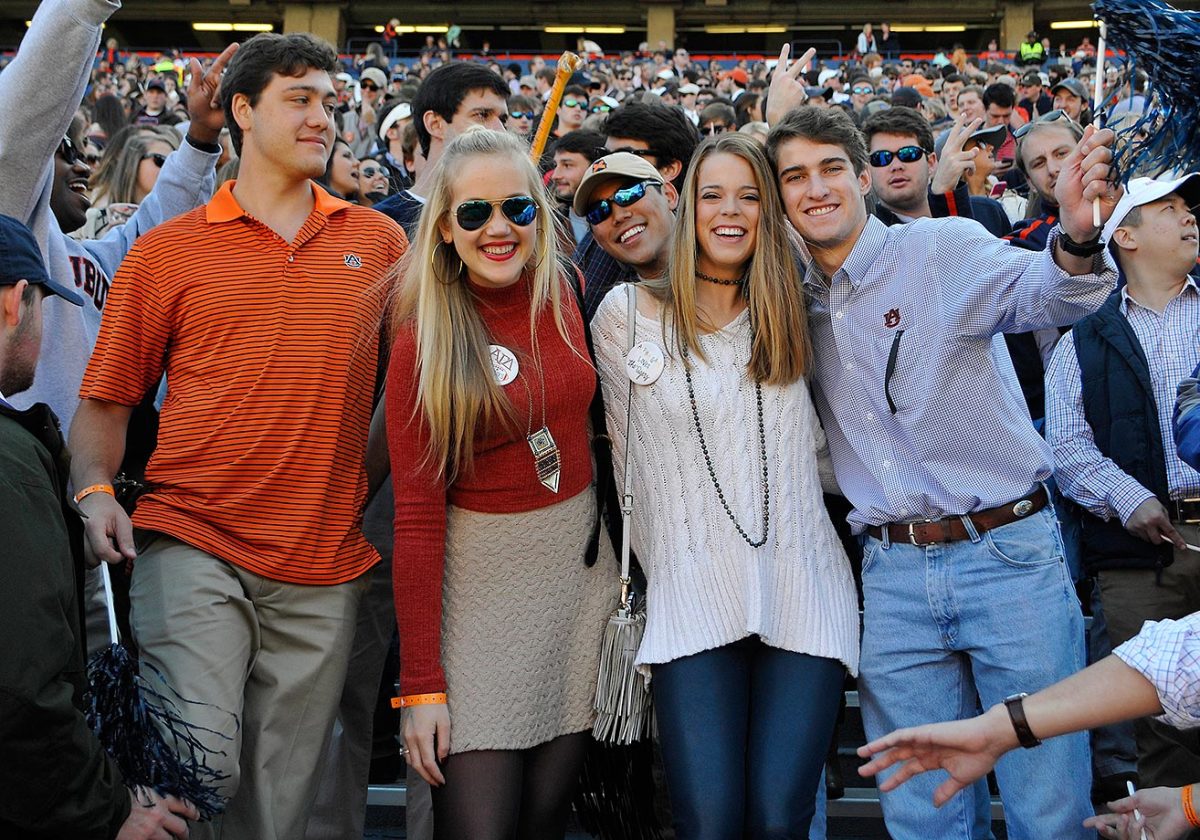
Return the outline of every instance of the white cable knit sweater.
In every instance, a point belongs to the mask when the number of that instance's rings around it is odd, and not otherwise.
[[[648,577],[647,629],[636,659],[640,666],[667,662],[757,634],[772,647],[839,660],[853,673],[857,672],[859,649],[858,605],[849,563],[823,503],[818,451],[825,451],[825,440],[805,380],[786,387],[763,386],[763,412],[770,486],[770,534],[764,547],[752,549],[738,534],[722,506],[708,474],[690,406],[682,361],[668,354],[664,372],[654,384],[633,387],[632,438],[634,508],[631,543]],[[750,354],[751,331],[747,311],[719,332],[699,338],[708,362],[693,358],[692,378],[701,423],[716,477],[739,524],[754,541],[762,537],[762,485],[754,384],[744,371]],[[622,486],[629,382],[625,370],[627,302],[625,285],[613,288],[601,305],[591,325],[605,398],[618,489]],[[659,319],[638,312],[636,341],[653,340],[667,352]]]

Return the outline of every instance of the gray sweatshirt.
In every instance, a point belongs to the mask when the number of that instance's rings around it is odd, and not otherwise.
[[[80,309],[53,295],[44,299],[43,340],[33,388],[8,398],[13,405],[23,409],[39,401],[49,404],[62,423],[64,433],[68,435],[86,365],[96,341],[105,300],[117,268],[138,237],[160,223],[207,202],[214,191],[216,154],[201,152],[186,142],[166,160],[155,186],[128,223],[108,232],[102,239],[77,241],[63,233],[50,208],[54,155],[82,99],[101,36],[101,26],[120,6],[119,0],[43,0],[13,62],[0,74],[0,115],[22,114],[22,119],[0,119],[0,212],[24,221],[35,233],[52,278],[70,288],[76,288],[86,301]]]

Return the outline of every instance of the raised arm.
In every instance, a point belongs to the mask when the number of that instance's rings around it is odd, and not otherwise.
[[[211,198],[215,185],[215,164],[220,155],[220,151],[205,151],[202,147],[215,146],[224,123],[224,116],[218,100],[220,79],[226,65],[236,51],[238,44],[226,48],[205,72],[197,60],[192,59],[188,95],[189,126],[187,136],[176,153],[169,155],[155,184],[128,222],[115,228],[100,240],[86,240],[81,243],[111,277],[137,238],[159,224],[205,203]]]
[[[100,40],[102,24],[121,6],[119,0],[45,0],[38,8],[14,58],[0,76],[0,133],[0,213],[13,216],[30,225],[45,252],[48,226],[34,219],[35,214],[48,216],[52,158],[81,102]]]

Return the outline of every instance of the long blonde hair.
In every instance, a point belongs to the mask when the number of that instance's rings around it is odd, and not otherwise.
[[[495,423],[511,424],[515,413],[501,387],[494,380],[489,350],[490,336],[474,302],[462,262],[452,245],[442,243],[441,225],[453,222],[451,205],[454,183],[468,158],[494,156],[511,159],[526,177],[525,190],[537,203],[534,255],[525,269],[533,290],[529,316],[531,345],[537,354],[536,330],[539,319],[548,307],[560,336],[572,347],[562,312],[562,297],[566,282],[558,245],[558,223],[550,200],[522,142],[513,135],[477,127],[451,140],[430,172],[428,198],[414,242],[397,268],[400,277],[393,300],[391,319],[392,333],[412,328],[416,343],[417,411],[422,412],[431,433],[426,458],[449,483],[471,468],[477,432]]]
[[[711,155],[727,152],[746,161],[752,169],[760,200],[756,247],[748,266],[748,277],[744,289],[753,329],[752,349],[747,371],[755,381],[775,385],[787,385],[807,374],[812,355],[802,283],[796,264],[796,252],[788,234],[786,215],[774,183],[769,163],[760,143],[747,135],[728,133],[704,141],[695,151],[684,182],[666,276],[646,284],[648,290],[660,301],[665,335],[670,324],[676,351],[705,358],[699,343],[699,332],[717,330],[698,313],[696,299],[696,265],[697,245],[695,221],[699,167]]]

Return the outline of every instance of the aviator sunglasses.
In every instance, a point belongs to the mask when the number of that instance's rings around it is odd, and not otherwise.
[[[878,168],[889,166],[895,157],[904,163],[913,163],[921,159],[928,153],[919,146],[912,145],[902,147],[896,151],[882,150],[872,152],[869,157],[869,161],[872,166]]]
[[[1012,132],[1014,139],[1020,140],[1023,137],[1032,129],[1034,125],[1064,120],[1074,125],[1074,122],[1064,109],[1054,109],[1019,127]]]
[[[497,201],[489,201],[480,199],[463,202],[455,209],[454,214],[458,224],[464,231],[475,231],[484,227],[492,217],[494,207],[498,206],[505,217],[517,226],[526,227],[536,220],[538,205],[531,196],[515,196]]]
[[[627,187],[616,191],[611,198],[600,200],[587,209],[585,216],[586,221],[593,225],[598,225],[611,216],[614,205],[625,208],[644,198],[648,186],[660,186],[656,181],[644,180]]]

